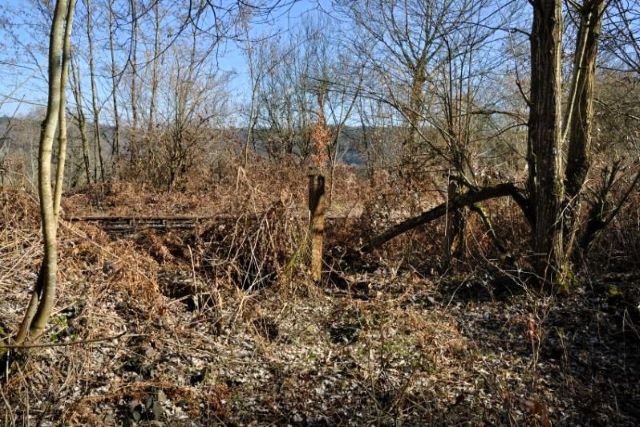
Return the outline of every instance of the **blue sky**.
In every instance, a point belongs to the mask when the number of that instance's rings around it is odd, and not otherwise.
[[[327,8],[331,0],[299,0],[290,7],[273,14],[273,18],[269,22],[259,23],[254,25],[251,30],[251,34],[255,37],[259,37],[264,34],[280,32],[286,38],[288,31],[294,28],[302,22],[307,14],[312,13],[320,8]],[[232,82],[232,90],[240,96],[244,98],[243,101],[248,101],[250,87],[248,66],[246,58],[242,51],[236,43],[229,43],[226,47],[224,54],[221,58],[220,65],[223,70],[234,72],[235,77]]]
[[[21,42],[26,44],[46,46],[46,30],[40,29],[38,40],[34,40],[29,34],[30,28],[37,19],[29,16],[29,12],[36,13],[34,8],[28,5],[28,0],[0,0],[0,104],[0,115],[26,114],[38,106],[46,104],[46,80],[42,77],[46,72],[46,59],[44,52],[31,55],[24,54],[24,50],[2,30],[2,15],[8,15],[6,22],[11,21],[10,29]],[[250,33],[254,36],[273,32],[281,32],[285,38],[289,29],[300,23],[306,13],[319,7],[327,7],[331,0],[299,0],[289,8],[280,10],[273,14],[270,19],[254,25]],[[228,41],[219,54],[219,65],[222,70],[233,72],[234,76],[229,87],[234,103],[239,104],[248,99],[249,81],[246,58],[236,43]],[[76,20],[73,31],[76,32],[85,30],[76,13]],[[6,62],[17,62],[17,65],[7,65]],[[40,62],[40,69],[35,65]],[[19,103],[15,99],[24,101]],[[14,12],[22,9],[20,13]]]

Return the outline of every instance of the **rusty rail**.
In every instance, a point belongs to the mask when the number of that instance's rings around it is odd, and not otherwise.
[[[180,230],[194,229],[198,225],[208,221],[233,220],[240,218],[242,215],[227,215],[222,214],[213,216],[191,216],[187,215],[169,216],[118,216],[100,215],[72,216],[65,218],[67,222],[78,223],[82,222],[96,224],[108,232],[124,234],[140,231],[146,229],[169,230],[175,229]],[[359,217],[361,214],[361,210],[352,210],[345,212],[338,212],[329,210],[326,216],[327,220],[336,220]],[[306,211],[301,209],[291,212],[292,217],[302,220],[308,220],[310,214]],[[259,218],[261,214],[250,214],[251,217]]]
[[[116,233],[125,233],[134,232],[146,229],[157,229],[161,230],[178,229],[193,229],[199,224],[219,217],[176,216],[162,216],[152,217],[130,216],[75,216],[66,219],[70,222],[78,222],[93,223],[101,227],[106,231]]]

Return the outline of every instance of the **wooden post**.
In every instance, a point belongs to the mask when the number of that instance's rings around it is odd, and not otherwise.
[[[311,268],[313,281],[318,283],[321,279],[322,263],[323,246],[326,204],[325,197],[325,180],[324,176],[317,174],[309,174],[309,200],[310,222],[311,244]]]
[[[447,191],[447,214],[445,218],[445,228],[444,251],[446,267],[448,267],[451,261],[452,253],[457,230],[456,227],[456,214],[455,210],[449,210],[449,201],[455,198],[457,195],[458,186],[455,180],[451,180],[449,176],[449,181]]]

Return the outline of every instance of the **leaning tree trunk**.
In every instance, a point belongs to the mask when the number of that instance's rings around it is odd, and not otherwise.
[[[44,240],[44,258],[34,290],[26,313],[15,340],[16,345],[21,345],[28,338],[32,340],[37,339],[43,332],[54,303],[57,269],[57,245],[56,240],[57,224],[53,198],[51,177],[52,149],[60,112],[64,108],[62,94],[63,85],[62,81],[63,71],[63,47],[65,35],[65,22],[70,32],[75,1],[57,0],[50,34],[49,55],[49,90],[46,117],[42,124],[39,152],[39,186],[40,210]]]
[[[391,227],[382,233],[371,238],[365,245],[361,247],[361,251],[365,252],[369,252],[390,240],[408,231],[437,219],[447,214],[451,211],[474,205],[474,204],[492,199],[509,196],[516,202],[523,212],[529,223],[533,223],[529,202],[515,185],[511,183],[503,183],[497,185],[480,189],[472,189],[463,194],[457,196],[415,217],[406,220]]]
[[[602,15],[605,4],[605,0],[587,0],[580,10],[580,22],[576,45],[570,100],[566,116],[565,131],[568,141],[567,164],[565,179],[566,192],[564,213],[565,221],[565,229],[569,234],[566,239],[565,251],[569,256],[574,251],[576,236],[580,223],[582,203],[581,191],[591,165],[591,135],[593,124],[593,106],[596,63]]]
[[[535,219],[533,230],[533,247],[535,254],[534,264],[536,272],[545,283],[563,282],[565,263],[563,249],[563,229],[560,219],[561,206],[564,190],[562,175],[561,116],[561,75],[562,5],[561,0],[534,0],[533,5],[534,13],[531,37],[531,103],[528,136],[528,159],[529,173],[528,188],[533,204]]]

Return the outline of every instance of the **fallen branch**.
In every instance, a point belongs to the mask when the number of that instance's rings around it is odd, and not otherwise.
[[[113,336],[103,337],[92,339],[76,341],[58,343],[36,344],[24,344],[20,345],[0,344],[0,350],[9,349],[19,349],[38,348],[61,347],[85,344],[95,343],[114,340],[125,336],[129,337],[144,336],[140,334],[130,334],[126,335],[126,331],[121,333]]]
[[[495,186],[482,188],[475,190],[471,190],[457,197],[450,199],[448,203],[443,203],[420,215],[406,220],[393,226],[382,233],[374,237],[360,249],[364,252],[368,252],[405,232],[436,219],[444,215],[449,211],[458,209],[491,199],[500,197],[511,196],[521,208],[525,216],[530,223],[532,222],[532,215],[527,198],[522,193],[513,183],[503,183]]]

